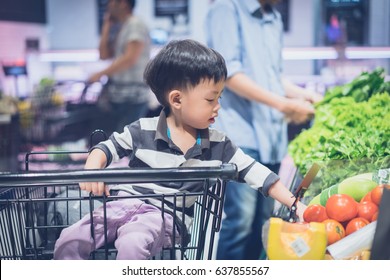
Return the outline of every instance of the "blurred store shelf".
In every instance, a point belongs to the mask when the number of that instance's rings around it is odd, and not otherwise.
[[[40,52],[40,60],[48,62],[92,62],[100,60],[99,59],[98,49],[87,49],[83,50],[66,50],[44,51]],[[332,47],[286,47],[283,51],[283,58],[287,60],[321,60],[338,59],[338,53],[336,49]],[[390,59],[390,47],[347,47],[345,50],[345,55],[347,59]]]

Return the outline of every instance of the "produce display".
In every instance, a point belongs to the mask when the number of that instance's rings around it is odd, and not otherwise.
[[[263,227],[263,244],[269,259],[274,260],[301,260],[362,259],[369,259],[380,205],[384,188],[390,188],[388,184],[378,184],[374,181],[367,178],[370,174],[362,174],[358,176],[354,176],[346,179],[340,184],[346,193],[337,193],[331,194],[326,189],[328,196],[320,202],[318,198],[312,200],[304,212],[302,221],[292,223],[277,217],[273,217],[267,221]],[[359,180],[370,181],[359,185]]]
[[[379,206],[385,185],[381,184],[377,185],[374,181],[370,181],[374,184],[372,188],[366,188],[364,185],[359,191],[360,195],[355,197],[342,193],[331,194],[322,205],[317,199],[308,206],[304,213],[304,222],[309,223],[321,223],[325,225],[325,227],[327,238],[327,246],[331,245],[356,232],[368,225],[376,221],[378,216]],[[356,254],[364,253],[364,259],[369,255],[369,249],[367,245],[371,242],[369,241],[363,244],[360,249],[357,245]]]
[[[310,204],[322,204],[324,207],[330,197],[335,194],[346,194],[350,196],[357,201],[359,201],[370,191],[378,184],[372,180],[373,173],[365,173],[361,174],[347,178],[338,183],[335,184],[330,187],[324,189],[308,203]]]
[[[289,144],[288,150],[300,173],[304,175],[314,162],[324,166],[306,193],[309,196],[319,195],[323,190],[328,189],[328,195],[338,193],[361,196],[361,194],[352,194],[348,182],[341,183],[344,179],[360,174],[371,173],[365,179],[372,179],[372,172],[390,167],[390,82],[384,82],[385,72],[380,68],[370,72],[364,72],[349,83],[331,88],[326,93],[323,100],[316,104],[316,114],[313,124],[310,128],[303,131]],[[366,188],[371,188],[372,184],[367,183]],[[364,179],[360,179],[364,185]],[[321,204],[325,203],[324,199]]]
[[[364,72],[347,84],[341,85],[328,89],[323,100],[315,105],[316,111],[314,122],[310,128],[303,131],[289,143],[288,150],[297,168],[299,175],[304,176],[314,163],[318,164],[322,167],[304,195],[303,200],[308,206],[303,216],[304,222],[309,224],[318,223],[324,225],[327,238],[327,249],[324,259],[369,259],[371,244],[375,230],[383,188],[389,184],[390,170],[390,81],[385,82],[385,72],[381,67],[371,72]]]

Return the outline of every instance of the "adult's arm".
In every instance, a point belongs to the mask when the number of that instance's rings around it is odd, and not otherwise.
[[[114,74],[125,70],[132,67],[136,63],[140,56],[144,48],[144,42],[138,41],[132,41],[127,44],[126,49],[123,55],[114,60],[111,65],[104,69],[92,75],[89,79],[90,82],[96,82],[100,80],[102,76],[110,76]]]
[[[103,22],[101,35],[99,43],[99,55],[102,60],[108,59],[113,57],[113,51],[112,46],[109,39],[110,35],[110,31],[112,23],[112,20],[109,13],[107,11],[104,16],[104,20]]]
[[[303,123],[313,117],[314,112],[314,108],[310,103],[303,100],[293,99],[275,94],[265,89],[256,83],[244,73],[238,72],[229,78],[226,83],[226,86],[238,95],[249,100],[250,100],[265,104],[283,113],[289,121],[296,123]]]
[[[284,78],[283,77],[282,81],[285,92],[287,97],[291,98],[302,99],[310,102],[311,103],[315,103],[320,101],[323,99],[323,95],[320,94],[307,89],[299,86]]]

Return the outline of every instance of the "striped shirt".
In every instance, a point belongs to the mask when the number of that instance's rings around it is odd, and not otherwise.
[[[225,134],[217,130],[210,128],[199,130],[198,134],[201,139],[184,154],[172,141],[168,136],[168,129],[166,115],[163,110],[159,117],[149,118],[143,118],[125,127],[122,133],[114,132],[109,139],[98,144],[93,149],[101,149],[107,157],[107,166],[125,156],[129,158],[129,167],[171,168],[190,167],[214,167],[226,163],[232,163],[236,165],[238,170],[238,181],[245,182],[255,189],[261,191],[264,195],[268,195],[268,190],[279,178],[276,174],[244,153],[241,149],[234,145]],[[162,182],[158,184],[121,184],[111,189],[124,190],[132,194],[142,195],[155,194],[169,194],[201,191],[203,187],[203,182]],[[183,201],[177,200],[175,205],[186,214],[186,218],[190,218],[195,201],[187,198],[183,206]],[[154,199],[149,199],[146,201],[159,207],[162,203]],[[181,213],[176,212],[180,218]]]

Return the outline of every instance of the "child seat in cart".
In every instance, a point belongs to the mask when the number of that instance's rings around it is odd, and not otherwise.
[[[77,169],[65,171],[28,171],[29,156],[26,155],[26,172],[12,173],[0,173],[0,259],[40,259],[44,260],[53,259],[54,244],[63,229],[76,222],[86,215],[93,219],[92,212],[99,207],[104,207],[104,245],[90,254],[90,259],[115,259],[117,252],[112,242],[107,242],[106,203],[118,199],[157,199],[162,202],[159,207],[162,214],[169,213],[173,216],[174,224],[184,223],[186,230],[182,230],[173,232],[172,246],[165,248],[151,259],[213,259],[214,239],[220,228],[226,181],[237,177],[237,169],[235,165],[225,164],[219,167],[173,168],[141,168],[137,169],[121,168],[115,168],[100,170],[89,170]],[[115,194],[108,196],[95,196],[79,189],[78,183],[88,181],[103,181],[109,184],[132,183],[185,182],[199,182],[203,186],[200,191],[182,193],[116,196]],[[191,222],[187,222],[182,211],[178,211],[178,202],[195,201],[193,209],[193,218]],[[91,234],[93,238],[94,230],[91,225]]]

